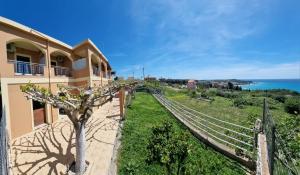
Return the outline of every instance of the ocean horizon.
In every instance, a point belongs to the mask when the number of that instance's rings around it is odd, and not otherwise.
[[[300,79],[247,79],[247,81],[252,81],[253,83],[242,85],[241,86],[243,90],[262,90],[281,89],[286,89],[294,91],[300,92]]]

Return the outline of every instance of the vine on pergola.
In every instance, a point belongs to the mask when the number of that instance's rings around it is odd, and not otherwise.
[[[112,100],[115,94],[122,88],[134,88],[137,82],[126,82],[122,83],[118,82],[114,82],[104,86],[98,86],[82,88],[78,87],[70,86],[58,85],[59,93],[55,94],[50,91],[49,89],[30,83],[20,86],[20,88],[26,95],[27,99],[32,99],[44,103],[49,104],[54,107],[63,109],[70,120],[73,123],[76,134],[76,156],[75,171],[77,174],[81,174],[85,171],[86,167],[85,162],[85,125],[89,118],[92,116],[94,107],[99,107]]]

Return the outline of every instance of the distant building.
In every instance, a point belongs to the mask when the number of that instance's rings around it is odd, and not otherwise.
[[[128,77],[127,80],[134,80],[134,77]]]
[[[187,87],[187,88],[191,90],[195,90],[197,87],[197,82],[194,80],[188,80]]]
[[[148,77],[150,76],[146,77],[143,79],[146,81],[156,81],[157,80],[156,77]]]
[[[120,76],[119,75],[118,80],[125,80],[124,77]]]

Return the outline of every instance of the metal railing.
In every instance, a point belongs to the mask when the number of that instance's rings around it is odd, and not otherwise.
[[[98,76],[100,76],[100,70],[97,68],[93,67],[92,71],[93,69],[93,75]]]
[[[106,71],[101,71],[102,77],[105,78],[107,77],[106,73],[104,72]]]
[[[14,65],[14,70],[15,74],[20,75],[43,75],[44,73],[44,64],[33,63],[18,61],[10,61],[9,63],[15,64]]]
[[[65,67],[57,66],[53,66],[54,70],[55,76],[71,76],[71,72],[69,68]]]
[[[175,112],[180,118],[201,132],[205,134],[212,139],[222,144],[234,149],[237,154],[245,155],[246,156],[255,159],[254,152],[255,149],[254,130],[253,128],[249,128],[214,117],[208,115],[195,110],[188,107],[175,101],[166,98],[157,92],[152,94],[168,109]]]

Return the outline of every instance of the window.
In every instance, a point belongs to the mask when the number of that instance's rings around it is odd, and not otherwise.
[[[17,61],[20,62],[25,62],[30,63],[30,57],[26,56],[17,55],[16,58]]]

